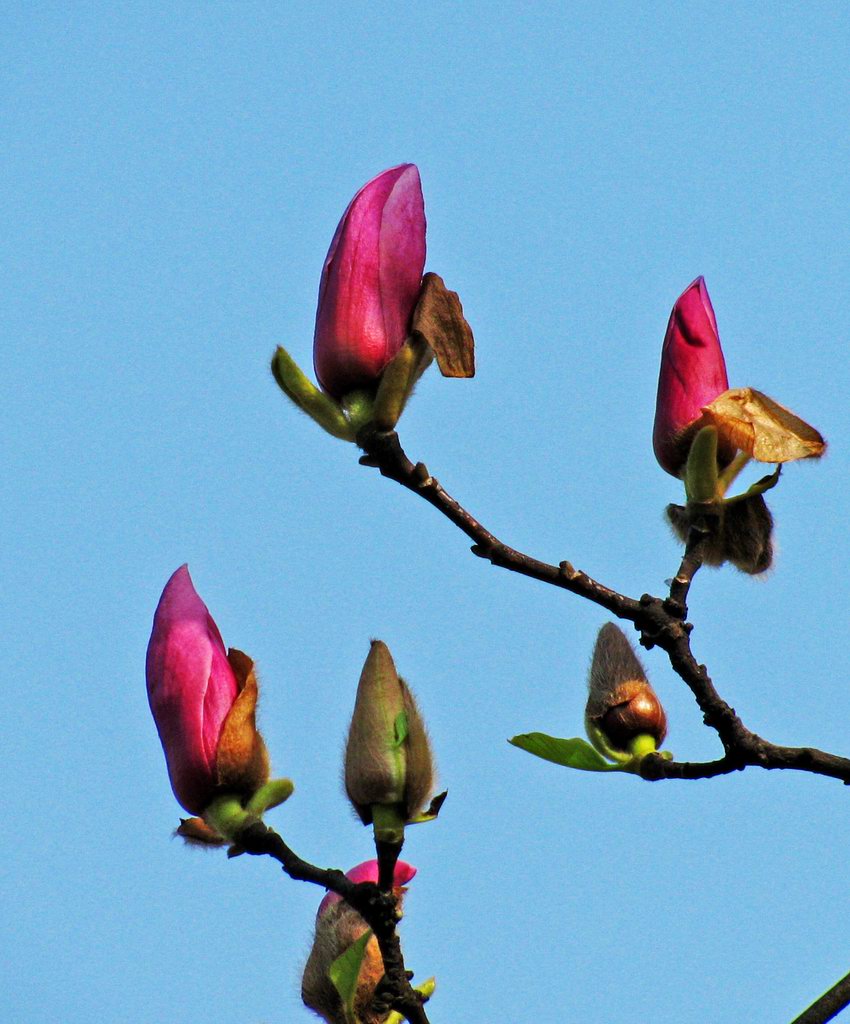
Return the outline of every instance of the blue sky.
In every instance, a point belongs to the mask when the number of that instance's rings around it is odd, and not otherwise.
[[[660,345],[672,301],[698,273],[707,277],[733,386],[756,386],[815,423],[832,444],[821,464],[791,466],[771,498],[780,553],[770,577],[756,582],[727,570],[701,573],[691,599],[695,652],[748,725],[772,739],[848,753],[846,527],[848,444],[848,13],[844,3],[451,5],[161,4],[0,3],[0,71],[4,496],[0,509],[7,706],[0,728],[6,762],[3,991],[15,1022],[282,1024],[306,1019],[297,990],[320,892],[280,877],[273,863],[197,853],[168,838],[179,817],[144,694],[144,652],[161,586],[184,561],[228,642],[259,662],[263,726],[277,772],[293,777],[297,795],[268,819],[305,858],[344,868],[369,857],[370,842],[341,795],[339,758],[368,638],[384,638],[421,701],[449,797],[439,823],[411,831],[404,855],[420,869],[405,906],[404,949],[418,978],[437,975],[432,1021],[598,1022],[647,1017],[687,1024],[773,1024],[792,1016],[847,970],[847,794],[831,780],[754,772],[698,783],[645,784],[626,776],[583,776],[534,760],[504,741],[519,731],[580,734],[588,660],[603,612],[470,557],[465,539],[412,495],[358,465],[354,449],[325,435],[276,392],[267,361],[279,342],[308,368],[319,271],[338,217],[357,188],[382,168],[412,160],[421,170],[428,220],[428,264],[460,294],[479,346],[475,381],[426,376],[400,427],[405,448],[506,542],[555,563],[564,558],[630,595],[661,591],[679,556],[660,514],[679,487],[654,464],[650,441]],[[719,747],[660,651],[643,658],[670,719],[668,747],[684,760],[715,757]]]

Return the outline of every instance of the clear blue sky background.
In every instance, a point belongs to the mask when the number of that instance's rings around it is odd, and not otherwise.
[[[369,834],[351,817],[339,785],[341,746],[369,636],[384,638],[422,701],[449,796],[440,823],[410,832],[406,857],[418,866],[402,928],[410,966],[439,980],[432,1021],[605,1024],[646,1018],[683,1024],[776,1024],[789,1019],[850,967],[847,791],[831,780],[753,771],[708,782],[647,784],[626,776],[584,776],[534,760],[504,741],[522,730],[580,733],[586,670],[601,610],[473,559],[464,538],[422,502],[357,463],[355,450],[323,434],[278,394],[266,367],[277,342],[309,368],[318,274],[337,219],[357,187],[386,166],[413,160],[421,169],[429,224],[427,265],[460,292],[477,337],[479,373],[473,382],[445,381],[431,370],[401,426],[405,447],[507,542],[553,562],[565,558],[630,595],[661,591],[679,556],[660,514],[680,490],[653,462],[650,439],[660,345],[672,301],[701,272],[714,302],[733,386],[757,386],[817,424],[832,443],[821,464],[791,466],[772,498],[779,548],[776,569],[761,583],[726,570],[701,573],[692,597],[695,651],[748,724],[772,739],[849,753],[847,510],[850,499],[848,334],[848,9],[846,3],[504,4],[204,4],[0,3],[3,434],[2,550],[4,702],[3,1019],[20,1023],[285,1024],[309,1019],[297,992],[320,891],[286,880],[271,862],[190,851],[168,837],[179,816],[144,696],[144,655],[154,608],[169,573],[186,560],[227,641],[257,658],[263,683],[262,723],[277,771],[295,778],[297,795],[269,819],[306,858],[344,868],[370,856]],[[670,718],[669,746],[680,758],[713,758],[720,748],[660,652],[644,657]]]

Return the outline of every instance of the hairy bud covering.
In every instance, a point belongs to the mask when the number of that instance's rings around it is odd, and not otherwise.
[[[630,744],[640,736],[651,736],[659,747],[666,736],[666,717],[662,706],[646,677],[644,670],[625,634],[614,623],[607,623],[600,629],[594,650],[589,681],[589,692],[585,715],[588,736],[600,752],[619,761],[632,755]]]
[[[345,752],[345,786],[348,797],[363,824],[371,824],[374,805],[399,805],[404,819],[410,819],[423,808],[432,790],[434,773],[432,756],[426,731],[414,698],[406,684],[398,675],[390,651],[384,643],[376,640],[372,642],[360,679]]]
[[[758,575],[769,569],[773,561],[773,517],[763,497],[758,493],[732,502],[719,502],[711,504],[710,532],[703,548],[703,560],[706,565],[720,566],[728,561],[741,571],[750,575]],[[667,517],[677,537],[683,542],[687,541],[690,528],[696,519],[706,523],[705,510],[697,505],[682,506],[673,504],[666,508]]]

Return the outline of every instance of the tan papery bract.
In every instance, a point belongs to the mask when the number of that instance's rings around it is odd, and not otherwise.
[[[222,791],[251,795],[269,780],[269,758],[265,743],[256,726],[256,708],[258,697],[258,688],[252,659],[237,649],[231,647],[228,651],[228,660],[236,676],[239,692],[223,724],[216,754],[216,772],[218,784]]]
[[[714,424],[720,437],[758,461],[777,464],[808,458],[819,458],[825,451],[826,443],[818,431],[775,400],[752,388],[739,388],[726,391],[703,408],[702,425]]]
[[[475,375],[474,340],[471,328],[464,316],[459,296],[446,288],[442,279],[434,273],[424,274],[420,295],[411,320],[411,334],[422,336],[434,353],[443,377],[469,378]]]

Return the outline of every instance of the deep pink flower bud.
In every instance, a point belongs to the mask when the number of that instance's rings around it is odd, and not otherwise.
[[[356,883],[371,882],[377,885],[379,874],[379,868],[377,859],[372,859],[356,866],[345,873],[349,880]],[[398,888],[404,885],[413,878],[417,869],[404,861],[398,860],[395,866],[393,878],[393,888]],[[319,905],[317,917],[321,917],[330,907],[341,900],[340,896],[333,892],[328,892]]]
[[[686,462],[696,422],[700,417],[702,408],[728,389],[727,373],[718,333],[716,320],[703,277],[699,276],[683,293],[674,304],[668,324],[662,350],[653,437],[654,453],[663,469],[675,476],[680,476]],[[719,453],[720,461],[726,463],[734,456],[734,450],[722,445]]]
[[[425,212],[418,169],[412,164],[403,164],[380,173],[356,194],[342,217],[329,248],[321,276],[314,340],[314,365],[319,382],[326,391],[337,399],[354,390],[374,384],[390,360],[398,353],[408,335],[409,323],[419,295],[425,259]]]
[[[156,610],[145,664],[149,702],[165,754],[172,789],[179,803],[193,814],[201,814],[222,787],[249,791],[267,775],[264,746],[253,725],[253,702],[257,695],[249,658],[239,652],[231,652],[232,666],[217,626],[193,586],[186,564],[182,566],[168,580]],[[227,742],[219,751],[225,720],[240,697],[240,712],[232,718]]]
[[[352,907],[335,894],[329,893],[322,901],[317,914],[312,948],[302,976],[302,1001],[329,1024],[344,1024],[352,1018],[342,1004],[339,993],[330,978],[330,969],[337,959],[368,931],[369,925]],[[353,1000],[355,1019],[363,1024],[384,1024],[390,1015],[389,1007],[381,1007],[374,999],[376,989],[385,973],[381,954],[376,937],[372,934],[366,943],[358,972]],[[346,872],[346,877],[356,882],[378,881],[378,862],[372,859]],[[394,882],[397,890],[416,873],[415,868],[399,861],[395,867]],[[403,891],[396,891],[398,911],[401,911]]]

